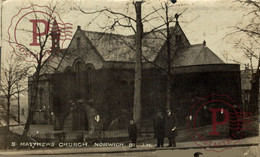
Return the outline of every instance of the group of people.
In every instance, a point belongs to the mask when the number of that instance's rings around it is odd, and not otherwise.
[[[164,138],[167,137],[169,141],[169,143],[168,147],[175,147],[176,145],[175,137],[177,134],[177,118],[175,114],[170,111],[172,110],[168,109],[166,111],[166,116],[163,116],[163,114],[161,110],[159,110],[158,109],[157,114],[154,120],[154,136],[157,140],[157,146],[155,147],[163,147],[164,145]],[[132,148],[135,148],[136,146],[137,134],[137,129],[136,125],[132,119],[131,118],[130,123],[128,128],[129,138],[132,143]]]
[[[163,147],[164,145],[164,138],[167,137],[169,141],[169,143],[168,147],[175,147],[176,145],[175,137],[177,134],[177,119],[175,114],[170,111],[172,110],[168,109],[166,111],[166,116],[164,117],[161,111],[157,111],[157,115],[154,121],[154,136],[157,140],[157,146],[155,147]]]

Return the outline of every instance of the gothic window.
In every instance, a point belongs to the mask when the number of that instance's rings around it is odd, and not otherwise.
[[[44,107],[43,96],[44,98],[44,90],[41,88],[39,91],[39,109],[43,109]]]
[[[176,44],[181,44],[182,43],[181,39],[181,35],[176,35]]]
[[[82,99],[83,97],[84,86],[83,83],[84,78],[83,77],[83,63],[79,61],[80,62],[77,62],[75,66],[76,78],[76,90],[77,88],[76,93],[76,98],[78,99]]]
[[[91,84],[92,82],[92,77],[91,79],[92,72],[92,68],[91,67],[87,67],[87,80],[88,84]]]
[[[80,47],[80,38],[78,36],[77,41],[77,49],[81,48]]]
[[[65,71],[66,87],[67,97],[68,99],[72,99],[72,93],[71,95],[72,89],[72,80],[73,82],[72,77],[72,72],[70,68],[67,68]]]
[[[86,74],[85,72],[86,76],[86,88],[87,100],[93,99],[92,98],[92,82],[93,78],[92,80],[93,75],[92,77],[93,71],[93,65],[88,65],[86,68]]]

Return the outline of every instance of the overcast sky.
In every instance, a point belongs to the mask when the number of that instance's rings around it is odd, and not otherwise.
[[[206,40],[208,47],[222,59],[226,61],[222,54],[227,52],[229,58],[238,60],[244,63],[248,62],[242,54],[240,50],[234,49],[233,42],[234,38],[237,38],[238,36],[233,37],[231,36],[225,38],[225,36],[233,31],[233,26],[241,25],[245,25],[249,23],[249,20],[244,16],[246,13],[245,8],[238,3],[233,2],[233,0],[178,0],[178,2],[174,4],[169,13],[173,15],[187,9],[179,19],[184,32],[189,40],[191,44],[199,44]],[[75,10],[70,10],[70,7],[67,2],[66,4],[59,4],[59,8],[57,10],[61,16],[61,17],[64,22],[69,22],[73,24],[73,34],[79,24],[84,30],[103,31],[99,26],[104,26],[107,20],[104,16],[100,15],[90,26],[89,23],[98,15],[87,15]],[[131,5],[131,1],[127,0],[68,0],[66,1],[72,4],[81,6],[86,11],[94,11],[106,7],[119,12],[125,12],[127,8],[129,16],[135,17],[133,5]],[[2,45],[3,59],[6,55],[6,53],[10,53],[12,49],[7,42],[8,36],[7,32],[10,25],[12,17],[18,13],[20,9],[31,5],[25,0],[6,0],[3,4],[3,32]],[[143,16],[152,11],[152,7],[157,8],[160,4],[160,0],[146,0],[142,7],[143,12]],[[145,31],[147,31],[154,26],[160,23],[160,21],[154,21],[149,24],[144,26]],[[119,29],[115,31],[121,34],[133,34],[132,30]],[[30,1],[42,6],[46,5],[47,0],[32,0]],[[65,48],[69,42],[64,44]],[[29,25],[25,27],[33,27]]]

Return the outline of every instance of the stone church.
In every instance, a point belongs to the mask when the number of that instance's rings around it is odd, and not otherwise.
[[[90,137],[101,131],[118,130],[125,130],[128,124],[128,120],[132,117],[133,111],[135,48],[135,35],[126,36],[102,32],[83,31],[79,25],[67,49],[63,49],[50,60],[43,69],[41,80],[39,84],[39,91],[37,105],[33,115],[33,125],[51,126],[50,131],[62,131],[66,133],[83,133]],[[187,118],[190,106],[196,102],[199,98],[215,93],[220,94],[226,94],[239,102],[241,101],[240,70],[240,66],[236,64],[226,64],[215,54],[207,47],[205,41],[195,45],[191,45],[179,23],[177,21],[174,27],[170,27],[171,37],[171,55],[172,77],[172,101],[171,105],[172,109],[177,115],[181,129],[187,128],[185,120]],[[142,98],[141,131],[153,132],[153,120],[156,110],[160,109],[164,110],[166,103],[166,74],[163,70],[167,59],[166,50],[166,39],[165,41],[166,30],[162,29],[154,32],[143,34],[143,43],[142,48],[143,52],[142,75]]]

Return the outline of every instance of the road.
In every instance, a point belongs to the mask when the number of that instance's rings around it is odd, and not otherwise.
[[[0,157],[5,156],[9,157],[14,156],[16,156],[13,154],[19,153],[18,157],[31,157],[48,156],[59,157],[59,156],[66,157],[77,156],[98,157],[151,157],[193,157],[194,152],[201,152],[204,154],[200,156],[203,157],[260,157],[260,155],[258,151],[260,151],[260,145],[256,146],[245,146],[230,147],[227,149],[221,152],[216,152],[215,151],[219,151],[221,150],[219,149],[213,149],[216,150],[214,151],[208,151],[203,149],[199,147],[195,149],[189,149],[186,147],[185,149],[181,148],[178,148],[173,150],[169,150],[151,149],[146,151],[140,152],[135,151],[131,152],[127,151],[125,152],[109,153],[95,153],[84,151],[84,149],[81,149],[77,151],[73,150],[69,151],[66,149],[62,151],[59,150],[59,152],[64,152],[63,154],[49,155],[54,153],[52,150],[47,151],[51,154],[45,155],[41,155],[37,154],[33,155],[29,155],[25,153],[23,155],[22,153],[18,151],[19,152],[12,151],[14,152],[0,152]],[[260,141],[260,137],[255,137],[257,138],[249,139],[245,139],[245,141],[249,140],[249,141],[254,143]],[[194,142],[187,142],[182,145],[187,147],[190,143],[190,146]],[[259,126],[259,134],[260,132],[260,124]],[[181,143],[177,145],[179,145],[179,147],[181,147]],[[125,149],[127,150],[127,148],[123,148]]]
[[[86,153],[78,154],[71,154],[53,155],[49,155],[47,156],[60,157],[58,156],[66,157],[77,156],[98,157],[148,157],[193,157],[194,152],[201,152],[204,154],[200,156],[203,157],[256,157],[257,152],[259,148],[257,147],[259,146],[252,146],[248,147],[236,147],[225,150],[221,152],[209,151],[207,151],[203,149],[197,148],[199,149],[190,149],[182,150],[178,149],[172,150],[161,150],[159,149],[155,151],[138,152],[134,152],[114,153],[110,153],[102,154],[104,153],[92,154]],[[19,155],[19,157],[35,157],[44,156],[46,155]],[[220,151],[217,148],[216,151]],[[8,156],[10,155],[6,155],[4,156]]]

